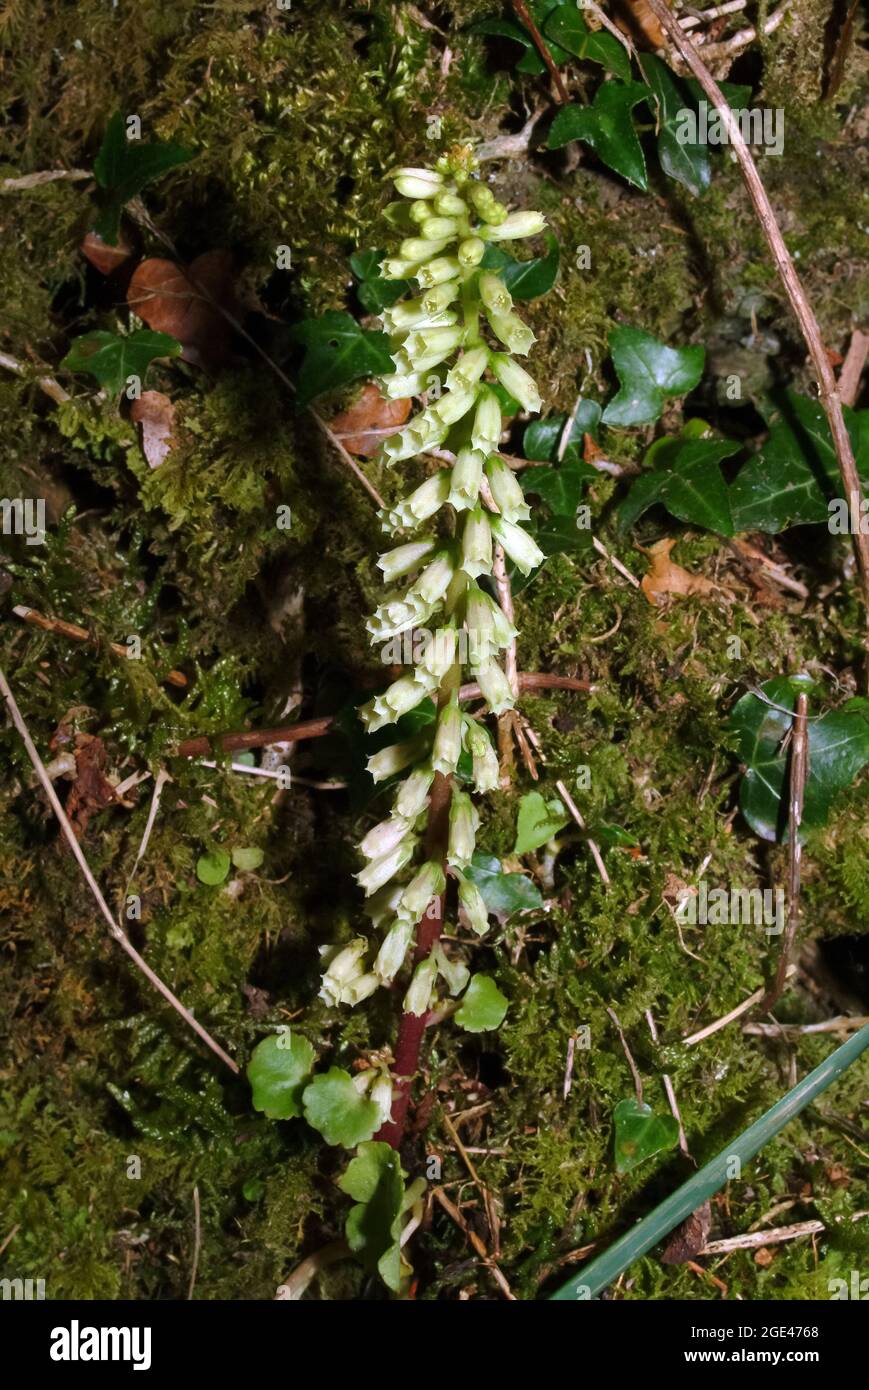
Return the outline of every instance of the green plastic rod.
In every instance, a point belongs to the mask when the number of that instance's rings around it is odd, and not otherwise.
[[[745,1131],[601,1255],[579,1271],[550,1297],[555,1301],[591,1300],[723,1186],[729,1177],[728,1168],[734,1158],[745,1164],[869,1048],[869,1025],[865,1025]]]

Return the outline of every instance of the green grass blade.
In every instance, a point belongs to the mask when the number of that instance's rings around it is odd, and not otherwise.
[[[744,1165],[869,1048],[869,1024],[855,1034],[715,1157],[602,1254],[580,1270],[550,1297],[554,1302],[593,1298],[722,1187],[728,1178],[728,1164],[735,1157]]]

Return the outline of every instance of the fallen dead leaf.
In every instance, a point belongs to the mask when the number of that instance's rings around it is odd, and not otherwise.
[[[367,383],[355,403],[331,421],[330,429],[341,441],[349,453],[371,458],[377,451],[387,432],[398,428],[408,419],[412,405],[411,399],[388,399],[383,397],[378,387],[372,383]]]
[[[670,552],[676,544],[676,540],[664,538],[649,548],[647,552],[651,559],[651,568],[641,581],[641,587],[648,601],[656,606],[669,595],[685,596],[694,595],[709,595],[717,591],[718,586],[701,576],[694,575],[669,559]]]
[[[754,1262],[759,1266],[763,1268],[769,1267],[773,1262],[776,1252],[768,1247],[761,1247],[756,1252],[754,1256]]]
[[[621,30],[632,37],[639,47],[644,48],[660,49],[666,46],[666,39],[658,20],[645,0],[618,0],[616,8],[615,22]]]
[[[676,1230],[661,1255],[661,1262],[668,1265],[685,1263],[701,1253],[707,1241],[711,1227],[711,1209],[708,1200],[687,1218]]]
[[[75,736],[76,777],[66,801],[65,810],[77,839],[81,840],[86,832],[91,816],[111,803],[115,798],[114,788],[105,775],[108,757],[103,740],[97,736],[80,733]]]
[[[211,370],[220,367],[228,358],[232,336],[231,326],[215,306],[219,304],[232,314],[235,308],[231,255],[223,250],[214,250],[202,254],[191,263],[188,271],[168,259],[152,258],[142,261],[133,274],[128,291],[128,305],[152,329],[170,334],[182,344],[182,357],[193,364]]]
[[[168,396],[158,391],[145,391],[132,403],[130,415],[133,422],[140,427],[140,442],[145,459],[152,469],[158,468],[170,454],[174,441],[172,434],[176,409]]]
[[[91,231],[86,235],[81,248],[82,254],[97,270],[106,275],[110,274],[126,262],[133,255],[133,248],[120,234],[117,244],[113,246],[103,240],[98,233]]]

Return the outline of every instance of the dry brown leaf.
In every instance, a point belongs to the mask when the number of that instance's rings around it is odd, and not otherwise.
[[[145,391],[132,403],[130,415],[133,422],[140,427],[140,442],[145,459],[151,468],[158,468],[169,455],[175,441],[172,434],[176,409],[168,396],[158,391]]]
[[[617,0],[615,22],[621,30],[632,37],[639,47],[657,49],[665,47],[666,39],[658,20],[645,0]]]
[[[708,1200],[687,1218],[672,1235],[661,1256],[661,1263],[670,1265],[684,1263],[691,1260],[703,1251],[711,1229],[711,1209]]]
[[[385,436],[384,431],[391,431],[401,426],[408,419],[412,405],[411,399],[388,399],[383,397],[378,387],[372,383],[368,383],[364,387],[357,401],[331,421],[330,428],[341,440],[348,452],[364,457],[372,457],[377,451]]]
[[[709,595],[716,592],[718,586],[701,576],[694,575],[669,559],[670,552],[676,544],[676,540],[664,538],[649,548],[647,552],[651,560],[650,570],[641,580],[641,587],[650,604],[657,605],[669,595],[685,596],[694,595]]]
[[[109,760],[102,738],[82,733],[75,735],[76,777],[66,802],[65,811],[77,839],[81,840],[86,832],[91,816],[111,803],[115,798],[114,788],[104,774]]]
[[[126,262],[133,255],[133,248],[120,234],[117,244],[113,246],[103,240],[98,233],[91,231],[86,235],[81,248],[82,253],[93,266],[104,275],[110,274]]]
[[[216,370],[229,356],[232,334],[230,325],[211,301],[215,301],[232,314],[235,306],[231,255],[224,250],[213,250],[200,255],[190,264],[189,273],[172,261],[159,258],[147,258],[135,269],[128,291],[128,305],[152,329],[170,334],[182,344],[182,357],[195,365]]]

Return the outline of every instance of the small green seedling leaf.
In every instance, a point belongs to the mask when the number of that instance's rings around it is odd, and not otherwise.
[[[349,1247],[370,1271],[379,1273],[389,1288],[398,1291],[401,1282],[402,1266],[399,1242],[404,1196],[404,1175],[397,1153],[388,1143],[369,1141],[359,1144],[356,1155],[337,1185],[357,1203],[350,1211],[344,1226]]]
[[[59,365],[71,371],[91,374],[110,395],[117,397],[125,387],[130,377],[135,376],[143,384],[149,367],[155,359],[179,356],[182,344],[168,334],[147,329],[140,329],[130,334],[122,335],[100,330],[83,335],[73,340],[69,351]]]
[[[492,978],[483,974],[474,974],[471,979],[455,1017],[457,1022],[468,1031],[476,1033],[496,1030],[504,1020],[508,1006],[508,1001],[500,991]]]
[[[108,122],[101,147],[94,162],[94,174],[105,196],[94,229],[110,246],[117,243],[122,207],[154,179],[193,158],[195,153],[171,142],[147,142],[127,138],[126,118],[118,111]]]
[[[737,735],[739,756],[746,767],[740,787],[740,808],[753,831],[767,841],[786,840],[788,827],[789,751],[785,741],[793,723],[792,713],[799,690],[811,691],[815,683],[806,675],[773,678],[760,688],[765,700],[749,692],[736,703],[731,716],[731,727]],[[808,717],[808,772],[805,787],[800,839],[804,840],[806,833],[826,825],[835,796],[852,784],[869,759],[869,700],[857,697],[846,702],[839,710],[825,713],[819,718]]]
[[[232,849],[232,862],[235,868],[242,872],[251,872],[260,867],[264,859],[264,851],[257,847],[248,847],[240,848]]]
[[[389,373],[395,368],[389,352],[389,339],[385,334],[362,329],[348,313],[330,310],[319,318],[305,320],[294,328],[293,337],[305,347],[305,355],[297,379],[297,409],[304,409],[318,395],[361,378]]]
[[[309,1124],[319,1132],[328,1144],[351,1148],[364,1141],[370,1140],[379,1124],[379,1111],[376,1104],[357,1091],[349,1074],[341,1068],[333,1067],[324,1074],[315,1076],[305,1089],[302,1097],[305,1117]]]
[[[510,255],[500,247],[490,243],[486,248],[481,264],[484,269],[496,270],[515,300],[527,301],[547,293],[555,284],[558,274],[560,258],[559,243],[549,231],[544,234],[548,253],[543,257],[520,261]]]
[[[476,850],[469,866],[464,872],[480,891],[488,911],[503,924],[519,912],[543,908],[543,898],[534,882],[525,874],[504,871],[498,858]]]
[[[616,1172],[620,1174],[628,1173],[651,1157],[675,1147],[679,1138],[679,1124],[672,1115],[656,1115],[649,1106],[634,1099],[619,1101],[614,1110]]]
[[[557,114],[550,130],[548,145],[550,149],[559,148],[575,139],[588,143],[604,164],[644,191],[648,187],[644,155],[632,121],[632,110],[639,102],[648,99],[649,90],[644,83],[606,81],[599,88],[591,105],[572,105],[564,107]]]
[[[609,341],[612,358],[621,388],[603,412],[603,421],[608,425],[630,427],[653,422],[660,417],[666,398],[685,395],[696,387],[702,375],[706,353],[702,345],[671,349],[643,330],[628,326],[620,326],[610,332]]]
[[[305,1038],[286,1029],[262,1040],[253,1051],[247,1069],[247,1076],[252,1088],[253,1108],[263,1113],[270,1119],[281,1120],[297,1117],[302,1114],[302,1093],[312,1071],[315,1055],[313,1045]]]
[[[378,250],[359,251],[350,257],[350,264],[354,274],[360,282],[357,288],[357,295],[362,306],[371,314],[379,314],[413,289],[412,281],[404,280],[393,280],[383,277],[379,271],[385,252]]]
[[[542,846],[568,824],[570,818],[561,801],[556,798],[546,801],[540,792],[535,791],[523,795],[520,801],[517,823],[516,841],[513,850],[514,855],[528,853]]]
[[[215,849],[199,857],[196,866],[197,879],[204,884],[211,886],[217,886],[225,880],[229,872],[230,866],[230,855],[222,849]]]

